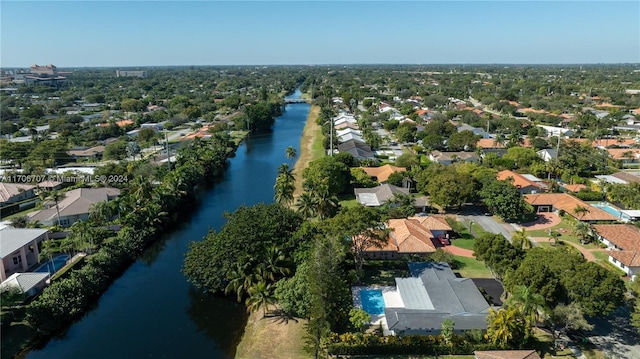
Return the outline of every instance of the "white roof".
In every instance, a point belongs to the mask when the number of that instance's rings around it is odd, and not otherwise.
[[[609,183],[620,184],[626,184],[629,182],[620,179],[616,177],[609,175],[596,175],[595,177],[599,179],[601,179]]]
[[[49,277],[49,273],[43,272],[31,272],[27,273],[15,273],[9,277],[4,281],[0,285],[0,289],[4,289],[11,286],[18,287],[23,293],[27,292]]]
[[[522,176],[530,181],[535,182],[542,182],[542,180],[531,174],[521,174]]]
[[[634,218],[640,218],[640,210],[621,210],[622,213]]]
[[[48,232],[48,229],[25,229],[3,228],[0,232],[0,258],[4,258],[45,233]]]

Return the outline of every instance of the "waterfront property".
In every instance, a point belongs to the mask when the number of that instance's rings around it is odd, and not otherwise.
[[[96,203],[105,201],[109,201],[120,195],[120,189],[105,187],[103,188],[80,188],[64,193],[65,197],[57,203],[51,201],[44,203],[45,209],[34,212],[29,214],[29,221],[37,221],[46,226],[51,226],[57,224],[59,216],[60,226],[67,227],[80,220],[87,220],[92,206]]]
[[[3,281],[16,272],[26,272],[28,268],[38,263],[39,247],[39,243],[48,238],[49,229],[21,229],[5,228],[0,231],[0,281]]]
[[[46,285],[46,281],[49,277],[48,273],[35,272],[33,273],[30,272],[26,273],[15,273],[13,274],[0,284],[0,292],[11,287],[17,288],[22,294],[24,292],[25,298],[33,296],[42,290]]]
[[[410,262],[409,266],[411,277],[407,278],[396,278],[396,287],[352,287],[352,293],[355,307],[362,308],[372,316],[372,324],[382,325],[385,335],[399,335],[424,334],[439,335],[443,320],[450,319],[455,322],[455,330],[458,334],[471,329],[486,329],[486,319],[490,306],[471,279],[467,278],[457,278],[447,263],[423,262]]]
[[[47,273],[48,275],[52,275],[65,266],[71,256],[68,254],[61,254],[52,258],[48,261],[34,270],[34,272],[43,273]]]

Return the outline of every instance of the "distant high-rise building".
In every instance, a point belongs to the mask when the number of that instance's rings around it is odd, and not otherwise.
[[[146,71],[142,71],[136,70],[137,71],[123,70],[116,70],[116,77],[138,77],[143,78],[147,76],[147,75]]]
[[[57,76],[58,72],[56,66],[49,64],[45,66],[40,66],[36,64],[35,64],[31,66],[31,74],[41,76],[53,76],[53,77]]]

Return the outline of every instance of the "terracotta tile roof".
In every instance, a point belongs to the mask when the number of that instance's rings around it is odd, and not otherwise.
[[[396,251],[400,253],[420,253],[425,254],[435,252],[440,245],[435,242],[436,240],[432,230],[451,230],[443,216],[435,216],[417,217],[413,217],[402,219],[390,219],[386,225],[391,231],[387,241],[381,248],[373,247],[366,248],[368,252],[379,251]]]
[[[640,251],[623,251],[612,250],[608,251],[609,255],[619,261],[626,266],[631,267],[640,267]]]
[[[590,188],[583,184],[565,184],[561,187],[563,187],[569,191],[572,192],[578,192],[583,189],[587,189]]]
[[[502,350],[500,351],[474,351],[475,359],[542,359],[535,350]]]
[[[620,140],[616,139],[603,139],[595,140],[592,142],[592,146],[595,147],[604,147],[606,148],[612,146],[632,146],[636,144],[635,140],[631,138],[625,138]]]
[[[377,167],[364,167],[363,169],[369,176],[376,177],[379,183],[386,182],[391,174],[397,172],[405,172],[407,168],[393,166],[388,164],[383,166]]]
[[[640,149],[617,148],[608,148],[607,151],[612,158],[617,160],[626,159],[640,159]]]
[[[505,144],[504,143],[496,142],[496,140],[492,138],[482,138],[476,143],[476,147],[481,148],[506,148]]]
[[[640,251],[640,229],[632,225],[626,224],[612,224],[606,225],[593,225],[593,228],[598,234],[625,251]]]
[[[420,115],[420,116],[425,114],[431,111],[424,109],[420,109],[422,110],[418,110],[417,109],[416,114]]]
[[[564,193],[542,193],[538,194],[528,194],[524,196],[526,202],[532,205],[550,205],[559,210],[563,210],[568,214],[582,221],[617,221],[618,218],[607,212],[598,208],[590,206],[589,204],[571,195]],[[574,210],[578,206],[585,207],[590,211],[586,213],[581,217],[575,215]]]
[[[502,181],[507,180],[513,179],[512,184],[518,188],[524,188],[529,186],[538,187],[542,192],[543,188],[541,186],[534,182],[515,172],[508,170],[503,170],[497,174],[497,179]]]
[[[522,108],[517,111],[524,113],[529,113],[529,112],[534,113],[545,114],[550,112],[541,109],[539,110],[532,108]]]

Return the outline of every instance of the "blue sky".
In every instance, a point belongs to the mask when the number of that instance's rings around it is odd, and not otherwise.
[[[432,64],[517,63],[534,64],[557,63],[640,63],[640,1],[446,1],[393,1],[257,1],[69,1],[14,1],[0,0],[0,65],[4,67],[26,67],[32,64],[54,64],[59,67],[104,66],[224,65],[283,64]]]

